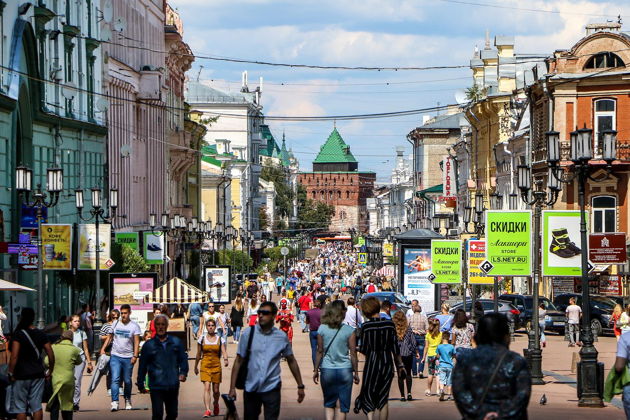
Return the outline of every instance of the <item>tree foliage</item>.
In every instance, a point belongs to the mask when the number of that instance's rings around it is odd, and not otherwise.
[[[245,272],[249,272],[253,265],[253,259],[245,252],[239,250],[223,249],[218,251],[217,256],[219,266],[220,265],[232,266],[236,272],[240,271],[242,267]]]
[[[471,87],[467,88],[465,92],[466,94],[466,98],[471,101],[473,102],[477,102],[484,98],[487,94],[487,88],[484,88],[478,85],[479,84],[475,84]]]
[[[328,229],[335,212],[334,206],[321,202],[313,200],[307,198],[306,191],[302,185],[298,185],[298,213],[296,229]]]
[[[292,214],[292,210],[294,195],[294,193],[289,182],[288,175],[284,168],[279,165],[276,164],[272,165],[267,165],[262,168],[260,178],[268,182],[272,182],[275,188],[276,195],[275,199],[276,213],[280,218],[287,218]]]

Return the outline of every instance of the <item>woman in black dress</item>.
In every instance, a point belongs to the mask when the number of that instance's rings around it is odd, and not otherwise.
[[[236,298],[232,306],[230,316],[229,318],[231,322],[230,324],[233,331],[233,343],[238,343],[243,325],[243,321],[245,310],[244,304],[240,293]]]
[[[394,323],[390,320],[381,319],[379,314],[380,310],[380,302],[374,296],[361,301],[361,308],[367,321],[363,324],[361,333],[362,341],[360,350],[365,356],[365,361],[361,391],[355,402],[355,414],[361,410],[366,414],[368,419],[372,419],[375,411],[379,411],[379,419],[384,420],[388,419],[388,399],[391,385],[394,375],[394,366],[398,371],[398,376],[405,379],[406,373],[399,352]]]

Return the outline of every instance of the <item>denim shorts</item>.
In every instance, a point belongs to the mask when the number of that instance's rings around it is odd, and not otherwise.
[[[451,386],[452,383],[451,378],[452,371],[452,367],[448,366],[449,367],[441,367],[441,365],[438,369],[438,374],[439,382],[444,386]]]
[[[42,399],[44,388],[44,378],[38,378],[36,379],[31,379],[17,380],[11,384],[7,391],[6,402],[7,410],[11,413],[15,414],[28,413],[34,413],[42,409]]]
[[[348,413],[350,410],[353,380],[353,372],[351,368],[329,369],[331,368],[320,368],[320,379],[324,397],[324,406],[328,408],[335,408],[338,400],[341,412]]]

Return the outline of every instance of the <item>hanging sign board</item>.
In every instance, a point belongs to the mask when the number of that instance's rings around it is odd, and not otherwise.
[[[110,257],[111,224],[100,224],[99,229],[98,242],[96,236],[96,228],[94,224],[81,224],[79,227],[79,255],[78,270],[96,270],[96,253],[97,241],[99,248],[100,270],[107,270],[111,267],[106,264]]]
[[[595,264],[623,264],[627,261],[626,244],[626,233],[591,233],[589,236],[589,260]]]
[[[441,199],[446,200],[455,200],[456,198],[457,190],[455,182],[456,182],[455,169],[455,163],[453,157],[449,156],[445,156],[443,160],[442,165],[442,186],[443,190]]]
[[[140,251],[139,242],[139,236],[138,232],[124,232],[120,233],[116,232],[115,235],[115,241],[117,244],[126,245],[139,252]]]
[[[461,240],[431,240],[431,259],[432,263],[431,272],[434,277],[431,281],[435,284],[442,283],[461,283],[462,257],[462,244]]]
[[[52,270],[68,270],[72,269],[72,225],[66,224],[41,224],[42,231],[41,235],[42,239],[43,259],[42,261],[43,269]]]
[[[154,233],[151,231],[143,231],[143,255],[147,264],[155,264],[159,265],[164,264],[165,246],[164,237],[165,233]]]
[[[494,279],[486,274],[481,270],[480,266],[486,259],[486,244],[485,240],[467,240],[468,252],[468,284],[494,284]]]
[[[495,211],[487,210],[486,215],[486,239],[487,259],[493,267],[486,273],[490,276],[530,276],[532,272],[532,251],[531,247],[532,241],[531,222],[532,218],[531,211]]]
[[[580,240],[580,211],[565,211],[547,210],[542,212],[542,270],[543,276],[552,276],[573,277],[581,275],[581,254],[585,247]]]

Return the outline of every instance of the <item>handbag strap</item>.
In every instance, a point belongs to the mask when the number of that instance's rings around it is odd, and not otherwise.
[[[481,407],[485,401],[488,392],[490,387],[494,381],[501,365],[506,356],[507,356],[508,350],[506,350],[498,357],[498,361],[489,380],[484,388],[481,398],[479,402],[479,407]]]
[[[247,363],[249,362],[249,358],[250,358],[252,344],[256,326],[254,324],[254,326],[250,328],[252,329],[248,339],[248,342],[246,351],[246,355]]]
[[[40,352],[37,348],[35,344],[30,336],[25,330],[21,330],[27,338],[30,343],[32,346],[37,356],[37,358],[40,358]]]

